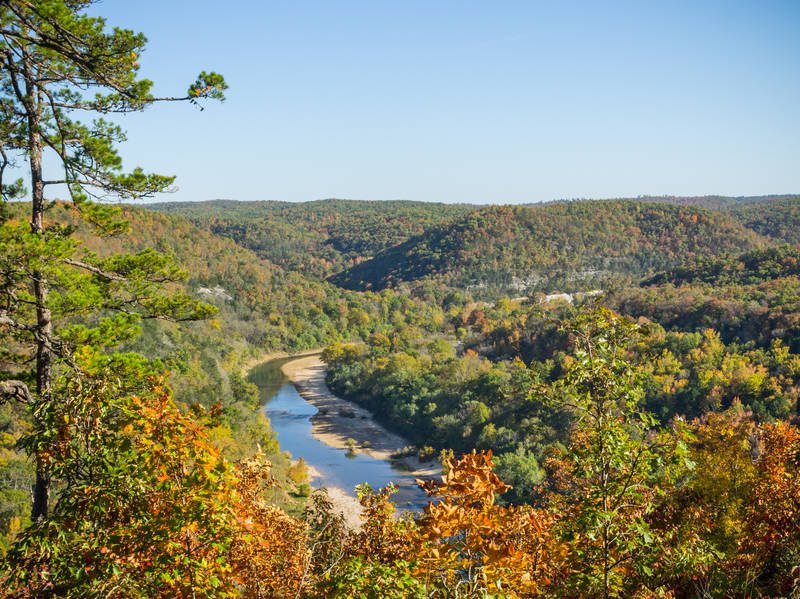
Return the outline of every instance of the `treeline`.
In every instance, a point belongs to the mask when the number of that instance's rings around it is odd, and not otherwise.
[[[673,196],[667,195],[661,196],[641,195],[634,198],[625,198],[645,202],[673,204],[683,206],[698,207],[721,212],[735,212],[740,209],[799,197],[795,195],[789,195],[773,194],[760,196],[723,196],[717,195],[695,196]]]
[[[797,243],[793,232],[798,229],[798,196],[673,198],[645,196],[635,199],[573,201],[521,206],[488,207],[414,202],[368,202],[330,200],[302,203],[217,201],[194,203],[155,204],[152,210],[183,215],[202,228],[231,240],[289,271],[297,271],[317,279],[328,278],[335,284],[352,289],[378,289],[423,280],[433,280],[489,298],[539,291],[573,291],[635,281],[641,277],[688,262],[786,242]]]

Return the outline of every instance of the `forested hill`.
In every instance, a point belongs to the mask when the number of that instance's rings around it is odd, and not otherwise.
[[[762,235],[793,244],[800,244],[800,195],[791,194],[787,195],[743,196],[736,197],[718,196],[679,197],[675,196],[640,196],[636,201],[642,201],[698,207],[727,213],[747,227]]]
[[[620,277],[638,277],[654,271],[667,269],[697,257],[734,253],[774,244],[772,240],[746,228],[730,215],[698,208],[624,200],[592,200],[529,206],[492,206],[466,216],[454,224],[436,227],[399,245],[380,252],[374,258],[330,278],[335,284],[354,289],[377,289],[423,278],[435,278],[454,286],[500,292],[535,290],[579,290],[607,283]]]
[[[635,278],[700,258],[785,242],[800,243],[800,196],[712,197],[643,196],[636,199],[586,200],[529,205],[509,208],[403,201],[363,201],[332,199],[300,203],[263,201],[243,202],[228,200],[151,204],[147,209],[184,217],[207,232],[228,239],[285,270],[301,273],[305,278],[325,279],[349,289],[379,289],[399,282],[430,278],[458,287],[479,289],[482,295],[517,294],[524,290],[570,290],[605,285],[621,276]]]
[[[259,201],[247,202],[224,200],[151,204],[145,207],[153,210],[181,215],[217,235],[227,238],[284,268],[323,278],[343,270],[373,256],[381,250],[396,245],[437,225],[452,222],[479,208],[472,205],[401,201],[362,201],[330,199],[301,203]]]
[[[800,244],[800,196],[790,196],[753,204],[742,205],[730,213],[747,227],[763,235],[772,237],[789,243]]]
[[[52,207],[60,213],[51,216],[75,227],[84,247],[102,256],[122,252],[137,252],[149,249],[171,256],[180,267],[188,272],[187,291],[220,307],[228,339],[241,338],[260,349],[296,349],[290,345],[304,342],[298,338],[303,330],[314,332],[314,327],[299,324],[290,331],[289,321],[297,317],[310,321],[309,310],[317,310],[329,293],[341,293],[330,285],[308,281],[296,273],[289,273],[230,240],[216,235],[177,215],[162,214],[135,207],[124,207],[121,216],[129,222],[129,232],[111,236],[97,236],[64,204]],[[320,341],[311,335],[305,342],[308,347],[317,347]],[[20,204],[14,207],[24,212],[28,205]]]
[[[700,196],[648,195],[642,195],[634,197],[618,197],[604,198],[600,200],[631,201],[650,203],[658,203],[699,208],[722,212],[733,211],[742,208],[768,204],[775,202],[800,198],[797,194],[771,194],[773,195],[750,196],[733,196],[711,195]],[[543,203],[565,203],[579,201],[594,201],[594,198],[574,198],[572,199],[561,199]],[[539,206],[544,205],[537,203],[523,204],[529,206]]]
[[[717,211],[734,211],[741,208],[757,206],[791,198],[799,198],[795,194],[787,195],[741,196],[722,196],[718,195],[696,196],[654,196],[646,195],[626,199],[633,199],[637,201],[653,203],[662,203],[701,208]]]
[[[800,248],[789,244],[754,250],[735,256],[725,256],[700,259],[691,263],[679,266],[671,270],[659,273],[642,282],[642,286],[666,283],[670,283],[678,285],[699,282],[717,285],[749,285],[782,278],[800,275]]]

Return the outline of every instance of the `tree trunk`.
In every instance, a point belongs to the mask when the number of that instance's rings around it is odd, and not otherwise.
[[[40,401],[49,401],[51,392],[52,348],[53,327],[51,311],[48,306],[48,284],[45,274],[37,270],[32,273],[37,320],[35,333],[36,351],[36,389]],[[34,110],[30,110],[28,115],[32,200],[32,207],[30,224],[32,233],[41,236],[44,232],[44,187],[42,169],[42,142],[40,133],[39,110],[41,99],[36,97]],[[36,477],[31,515],[33,521],[46,516],[48,510],[50,478],[47,466],[37,455],[36,466]],[[29,97],[34,98],[35,88],[29,77],[31,73],[26,73],[26,90]]]

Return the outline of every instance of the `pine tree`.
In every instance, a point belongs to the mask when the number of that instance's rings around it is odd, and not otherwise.
[[[89,224],[98,234],[115,234],[127,230],[127,224],[119,218],[119,210],[101,200],[144,198],[169,189],[175,177],[145,173],[141,168],[125,173],[116,145],[126,139],[123,129],[107,119],[109,115],[141,111],[156,102],[224,100],[225,79],[215,73],[202,72],[181,97],[155,97],[151,92],[152,82],[138,77],[139,58],[147,39],[140,33],[118,28],[109,31],[103,18],[85,14],[95,0],[7,0],[0,10],[0,187],[3,202],[24,196],[22,179],[9,183],[1,179],[11,168],[29,167],[30,221],[24,224],[7,205],[0,217],[0,338],[7,349],[2,359],[11,365],[0,387],[0,398],[24,400],[35,416],[47,402],[56,401],[52,391],[53,372],[58,365],[75,366],[70,356],[82,343],[110,347],[135,336],[140,317],[188,319],[205,317],[213,310],[184,294],[167,293],[162,285],[186,276],[170,260],[151,251],[102,258],[82,250],[73,237],[75,226],[68,223],[66,211],[74,212],[69,221]],[[50,479],[46,460],[37,455],[32,519],[47,514]],[[48,190],[67,188],[70,200],[60,205],[48,196]],[[58,166],[63,174],[55,178],[47,178]]]

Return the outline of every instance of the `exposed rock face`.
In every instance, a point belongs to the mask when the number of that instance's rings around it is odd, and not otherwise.
[[[207,296],[212,298],[226,300],[233,300],[233,296],[227,293],[225,289],[220,286],[215,286],[217,287],[211,288],[201,287],[196,290],[198,294]]]

